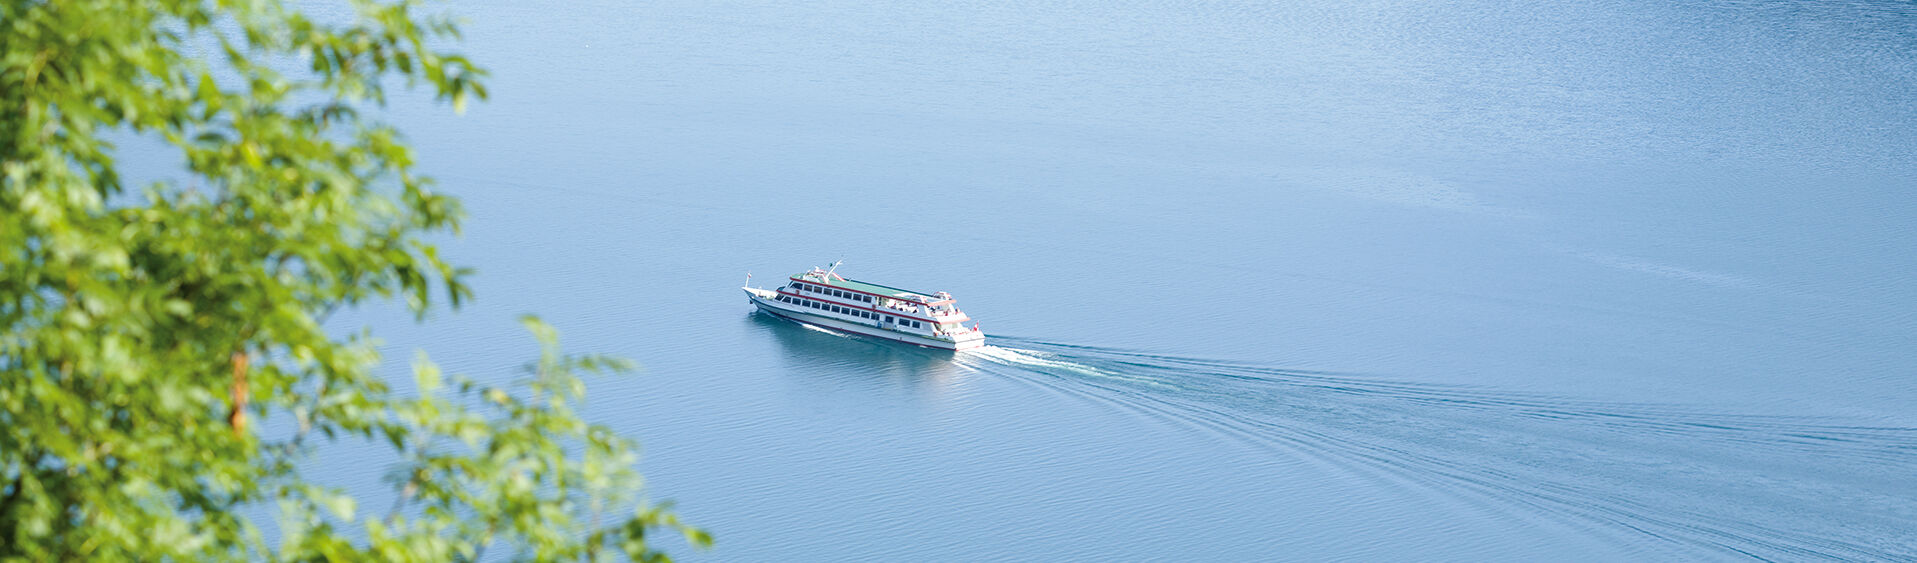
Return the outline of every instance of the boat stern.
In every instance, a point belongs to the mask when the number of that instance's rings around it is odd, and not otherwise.
[[[981,331],[974,329],[961,334],[953,335],[952,342],[954,351],[962,351],[984,347],[985,336]]]

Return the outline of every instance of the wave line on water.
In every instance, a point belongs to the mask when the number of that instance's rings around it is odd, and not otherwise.
[[[1208,432],[1230,441],[1258,445],[1277,455],[1309,457],[1372,479],[1414,484],[1432,495],[1470,498],[1562,522],[1597,525],[1609,532],[1723,556],[1768,559],[1917,559],[1917,545],[1896,531],[1917,529],[1917,483],[1907,469],[1917,465],[1917,429],[1831,419],[1723,412],[1693,406],[1593,401],[1530,393],[1164,355],[1003,337],[999,344],[958,356],[957,363],[969,369],[1031,383]]]

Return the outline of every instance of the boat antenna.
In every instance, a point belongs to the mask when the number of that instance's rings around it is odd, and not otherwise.
[[[844,259],[841,259],[837,261],[830,264],[831,268],[825,273],[828,278],[837,277],[835,273],[836,268],[843,264]]]

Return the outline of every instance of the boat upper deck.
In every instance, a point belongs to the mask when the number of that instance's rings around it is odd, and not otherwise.
[[[836,288],[916,301],[918,297],[928,302],[939,301],[943,299],[935,294],[919,292],[854,280],[840,278],[834,275],[819,275],[813,272],[807,272],[794,275],[789,279],[828,286]]]

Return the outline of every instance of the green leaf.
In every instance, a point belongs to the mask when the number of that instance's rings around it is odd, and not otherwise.
[[[421,350],[417,352],[414,367],[415,380],[419,391],[422,395],[430,395],[440,387],[442,380],[442,375],[438,366],[430,361],[425,351]]]
[[[351,521],[355,518],[356,502],[353,497],[341,494],[330,494],[316,499],[323,504],[334,516],[346,521]]]

